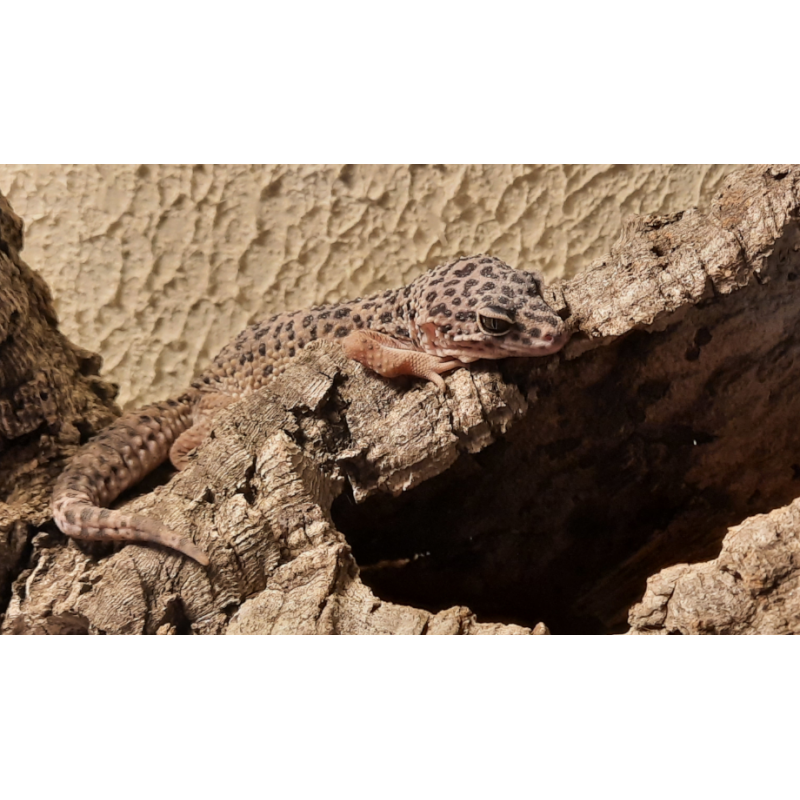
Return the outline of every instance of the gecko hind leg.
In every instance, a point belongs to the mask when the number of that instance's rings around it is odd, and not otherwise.
[[[201,445],[208,435],[218,412],[223,408],[231,404],[236,398],[229,395],[215,394],[209,394],[202,398],[193,412],[193,425],[182,433],[174,442],[170,448],[169,455],[170,460],[177,470],[181,471],[190,464],[189,453]]]

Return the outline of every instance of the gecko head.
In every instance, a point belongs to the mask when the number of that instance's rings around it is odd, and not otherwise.
[[[542,356],[557,352],[566,343],[568,336],[564,322],[542,298],[542,277],[537,273],[513,269],[498,259],[480,254],[437,267],[418,279],[413,304],[420,343],[424,350],[433,354],[452,357],[468,363],[482,358],[499,359],[514,356]]]

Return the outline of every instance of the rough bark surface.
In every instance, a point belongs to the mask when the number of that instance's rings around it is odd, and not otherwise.
[[[474,376],[462,371],[448,399],[425,386],[409,390],[380,381],[346,358],[337,344],[314,344],[267,390],[243,400],[233,414],[225,413],[193,464],[165,486],[132,502],[129,508],[161,519],[178,532],[193,528],[204,531],[200,542],[213,561],[208,570],[177,554],[152,547],[127,546],[98,560],[80,544],[42,533],[34,541],[33,568],[19,579],[5,622],[6,632],[212,633],[530,633],[529,628],[478,623],[466,608],[452,608],[437,614],[380,601],[361,582],[349,546],[331,522],[330,507],[347,477],[361,494],[378,490],[401,491],[446,468],[457,456],[458,448],[478,448],[502,431],[527,408],[519,392],[488,374]]]
[[[744,549],[735,570],[715,568],[748,588],[755,609],[731,630],[792,630],[798,614],[788,602],[798,538],[797,514],[781,508],[798,495],[800,431],[798,314],[800,310],[800,168],[758,166],[733,175],[706,215],[694,211],[632,220],[609,256],[569,282],[551,288],[551,298],[577,332],[563,353],[551,358],[482,364],[449,375],[447,396],[420,382],[388,382],[345,360],[336,344],[312,346],[270,388],[227,409],[190,467],[156,490],[128,502],[131,509],[158,517],[180,532],[195,529],[213,564],[207,570],[169,551],[131,545],[112,551],[86,547],[48,529],[36,536],[3,620],[3,632],[528,633],[541,618],[557,633],[623,631],[629,606],[643,595],[647,578],[668,565],[717,557],[725,532],[756,513],[784,514],[775,562]],[[631,613],[631,625],[658,632],[659,598],[686,592],[680,578],[698,567],[674,567]],[[721,588],[704,597],[701,587],[684,607],[712,617],[703,604],[725,603]],[[679,619],[676,607],[663,611],[667,626],[687,631],[723,628]],[[784,621],[764,623],[766,605]],[[777,602],[763,601],[760,580]]]
[[[0,194],[0,611],[8,600],[11,575],[18,571],[31,532],[49,519],[49,498],[54,481],[83,438],[93,435],[110,422],[119,411],[114,402],[116,387],[96,377],[102,362],[99,357],[73,345],[59,332],[50,292],[43,280],[20,259],[23,240],[23,224]]]
[[[679,564],[668,568],[648,580],[645,596],[629,613],[630,634],[800,634],[800,499],[769,514],[754,516],[730,530],[725,538],[720,555],[712,561],[693,565]]]

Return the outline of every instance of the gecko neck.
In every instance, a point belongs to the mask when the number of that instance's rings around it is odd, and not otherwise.
[[[401,342],[415,343],[409,317],[414,315],[410,311],[410,304],[402,289],[390,290],[358,300],[334,306],[333,315],[347,313],[352,329],[364,328],[388,335]]]

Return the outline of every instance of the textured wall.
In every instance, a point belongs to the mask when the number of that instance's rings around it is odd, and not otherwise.
[[[135,166],[0,166],[0,188],[26,223],[25,260],[44,275],[53,291],[63,331],[75,342],[104,356],[106,375],[121,384],[120,403],[153,401],[179,391],[249,320],[264,314],[361,295],[403,283],[449,257],[487,251],[516,266],[540,269],[550,278],[571,275],[608,249],[628,213],[669,212],[707,203],[732,166]]]

